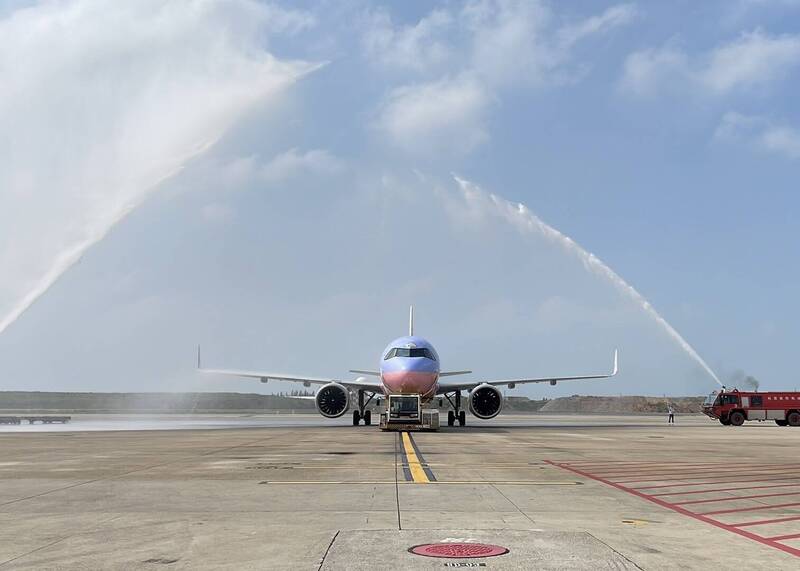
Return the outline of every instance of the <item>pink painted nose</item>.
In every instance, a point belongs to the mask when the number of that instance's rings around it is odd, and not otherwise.
[[[412,371],[400,371],[388,372],[383,372],[383,381],[385,385],[392,393],[403,394],[417,394],[426,395],[432,391],[435,385],[438,376],[435,372]]]

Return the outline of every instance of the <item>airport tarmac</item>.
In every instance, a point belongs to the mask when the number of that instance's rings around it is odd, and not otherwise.
[[[744,567],[796,569],[800,563],[800,463],[795,460],[800,441],[800,429],[764,424],[724,427],[704,417],[678,417],[676,427],[667,426],[665,417],[558,415],[505,416],[430,433],[397,434],[308,415],[269,415],[147,418],[147,427],[91,429],[101,423],[146,422],[141,418],[76,417],[67,427],[36,426],[0,434],[0,569],[440,569],[469,566],[490,569],[740,569]],[[451,545],[453,553],[481,553],[477,542],[501,546],[509,551],[496,557],[443,559],[411,554],[408,549],[427,543]]]

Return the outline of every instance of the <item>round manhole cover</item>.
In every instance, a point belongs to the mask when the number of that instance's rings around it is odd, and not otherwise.
[[[426,544],[415,546],[409,549],[411,553],[428,557],[447,558],[476,558],[491,557],[506,554],[509,550],[504,547],[495,545],[478,543],[438,543],[434,544]]]

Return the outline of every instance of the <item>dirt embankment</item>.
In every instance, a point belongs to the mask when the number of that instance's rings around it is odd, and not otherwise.
[[[655,397],[633,396],[584,396],[574,395],[570,397],[557,398],[549,401],[541,408],[541,412],[586,413],[666,413],[670,403],[677,413],[700,413],[704,397]]]

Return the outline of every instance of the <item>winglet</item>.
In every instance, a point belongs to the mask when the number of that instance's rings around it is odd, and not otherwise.
[[[409,336],[413,336],[414,334],[414,307],[412,304],[409,309]]]
[[[198,370],[201,369],[201,361],[200,344],[198,344],[197,349],[197,368]]]
[[[610,376],[614,376],[618,373],[619,369],[618,360],[618,349],[615,349],[614,354],[614,361],[613,368],[612,372]]]

